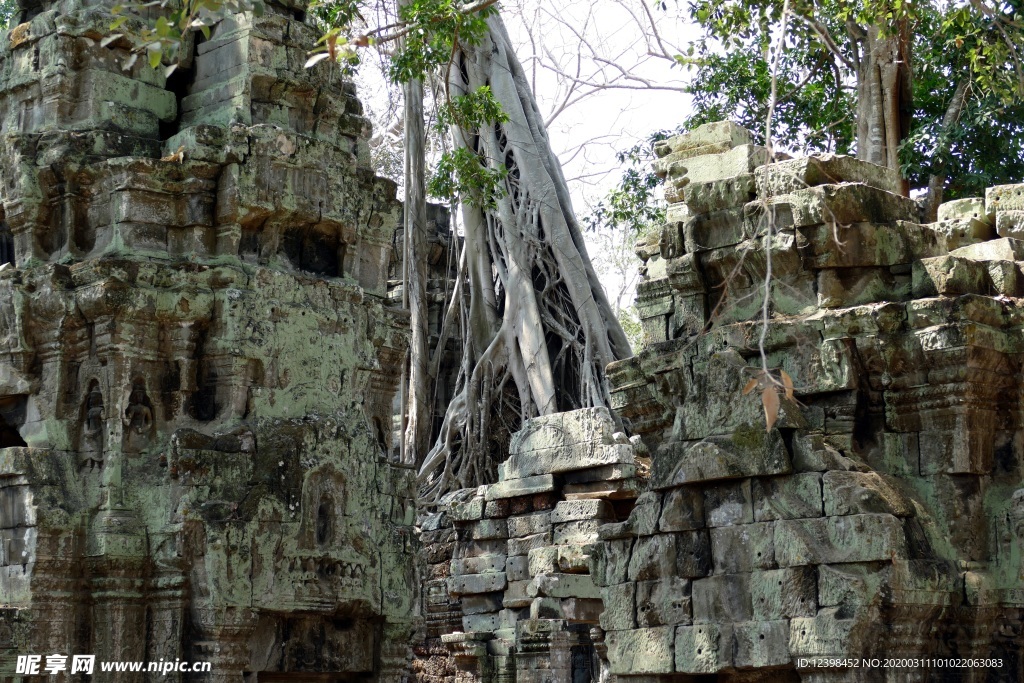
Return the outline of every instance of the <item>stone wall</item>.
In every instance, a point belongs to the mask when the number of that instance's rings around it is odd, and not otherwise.
[[[18,654],[95,654],[98,660],[210,661],[213,672],[202,680],[396,680],[406,669],[415,600],[413,473],[388,463],[391,405],[406,339],[407,319],[386,305],[388,253],[398,213],[393,184],[372,174],[366,142],[370,130],[352,86],[328,67],[303,68],[317,31],[302,21],[304,5],[271,5],[263,18],[238,16],[214,26],[209,40],[187,45],[181,67],[170,77],[130,54],[137,46],[124,37],[105,42],[115,17],[103,3],[49,2],[22,9],[24,22],[4,35],[0,56],[0,257],[0,444],[0,677],[9,677]],[[92,680],[182,680],[174,674],[102,674]]]
[[[1021,420],[1024,260],[1023,185],[992,188],[985,198],[943,204],[937,224],[920,224],[917,202],[899,195],[900,179],[885,169],[842,156],[784,159],[770,165],[747,131],[731,124],[712,124],[660,144],[655,169],[667,178],[668,222],[639,252],[644,264],[638,304],[651,344],[635,357],[608,367],[615,419],[577,412],[529,421],[515,438],[498,484],[454,494],[423,536],[430,580],[425,584],[434,614],[431,648],[418,650],[418,677],[426,681],[515,680],[574,683],[612,678],[624,683],[667,681],[1016,681],[1022,676],[1022,549],[1024,425]],[[886,657],[987,659],[958,668],[932,661],[885,669]],[[777,420],[766,431],[765,392],[778,398]],[[594,461],[595,443],[618,449],[615,462]],[[766,331],[761,323],[768,267],[772,288]],[[610,480],[579,486],[576,467]]]

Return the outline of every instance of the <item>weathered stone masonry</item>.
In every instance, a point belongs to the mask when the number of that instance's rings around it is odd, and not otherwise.
[[[406,319],[385,305],[388,251],[398,212],[393,183],[375,177],[368,164],[368,126],[351,86],[328,68],[303,68],[316,31],[301,21],[304,4],[271,4],[264,18],[238,17],[217,24],[210,39],[189,48],[171,83],[140,59],[126,69],[133,46],[125,37],[102,46],[114,17],[103,3],[47,2],[22,8],[24,22],[4,36],[0,58],[0,200],[0,257],[0,443],[0,679],[11,676],[17,654],[95,654],[99,660],[211,661],[212,673],[201,680],[397,680],[406,668],[413,612],[413,473],[389,464],[391,404],[406,338]],[[99,674],[93,680],[180,680],[183,675]]]
[[[454,495],[423,537],[432,577],[423,594],[431,638],[418,650],[417,671],[425,681],[480,680],[579,681],[608,675],[626,681],[1019,681],[1022,675],[1022,485],[1021,356],[1023,349],[1024,186],[993,187],[984,199],[946,203],[936,224],[920,225],[916,202],[898,195],[899,179],[887,170],[846,157],[827,156],[765,164],[768,156],[736,125],[713,124],[662,143],[655,169],[667,177],[668,224],[638,251],[646,263],[638,301],[652,345],[634,358],[609,366],[614,408],[634,436],[616,435],[584,412],[531,421],[516,438],[500,483]],[[742,389],[762,368],[758,345],[767,259],[764,246],[770,212],[773,291],[765,346],[767,366],[795,378],[793,399],[782,390],[778,423],[766,433],[760,389],[744,396]],[[925,663],[898,669],[813,666],[814,658],[979,658],[999,661],[960,668]],[[614,481],[580,487],[579,476],[601,471]],[[595,455],[616,442],[623,451],[613,465]]]

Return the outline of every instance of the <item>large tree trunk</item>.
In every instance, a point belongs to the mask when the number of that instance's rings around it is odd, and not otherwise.
[[[505,193],[491,210],[464,204],[466,275],[469,286],[468,312],[462,316],[466,349],[458,394],[446,413],[440,436],[419,473],[425,501],[453,489],[493,482],[497,465],[507,454],[508,437],[529,417],[582,407],[609,405],[604,368],[609,362],[631,355],[629,345],[591,265],[558,160],[551,151],[541,117],[523,69],[516,58],[501,19],[489,17],[490,33],[479,45],[463,47],[452,70],[452,95],[489,85],[511,121],[472,131],[458,131],[457,142],[477,152],[489,166],[507,168]]]
[[[928,191],[924,206],[924,222],[933,222],[937,220],[938,207],[943,202],[945,185],[947,180],[947,172],[945,160],[950,151],[952,132],[958,124],[961,115],[966,104],[970,90],[970,79],[966,77],[959,82],[957,87],[944,115],[934,157],[936,161],[933,167],[933,171],[929,178]]]
[[[912,95],[912,72],[910,60],[910,36],[907,22],[903,20],[892,34],[882,36],[878,26],[868,26],[861,44],[861,55],[858,67],[857,142],[857,157],[899,171],[898,147],[909,133],[913,114]],[[905,185],[904,194],[910,189]]]

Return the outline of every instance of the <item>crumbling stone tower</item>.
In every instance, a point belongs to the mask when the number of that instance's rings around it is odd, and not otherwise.
[[[328,68],[303,68],[316,31],[303,22],[304,3],[271,4],[262,18],[240,15],[216,25],[209,40],[186,46],[182,65],[169,80],[142,57],[127,67],[134,45],[127,37],[102,45],[114,17],[105,5],[74,1],[28,4],[0,47],[0,258],[0,551],[0,674],[10,674],[16,654],[96,654],[98,660],[210,660],[213,680],[285,680],[302,674],[328,681],[355,674],[390,681],[405,664],[414,584],[409,550],[413,489],[412,474],[387,462],[391,400],[405,342],[404,319],[384,306],[388,248],[398,213],[392,184],[373,175],[368,162],[368,128],[352,86]],[[150,680],[146,674],[101,675],[97,680]]]

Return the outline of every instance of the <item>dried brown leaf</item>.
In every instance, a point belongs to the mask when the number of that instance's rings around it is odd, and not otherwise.
[[[762,392],[762,402],[766,418],[766,431],[771,431],[778,418],[780,403],[778,392],[774,386],[766,386]]]
[[[742,391],[742,395],[747,395],[751,393],[758,383],[758,378],[753,378],[745,385]]]
[[[788,373],[780,369],[780,374],[785,390],[786,395],[788,399],[793,400],[794,398],[794,384],[792,379]]]

